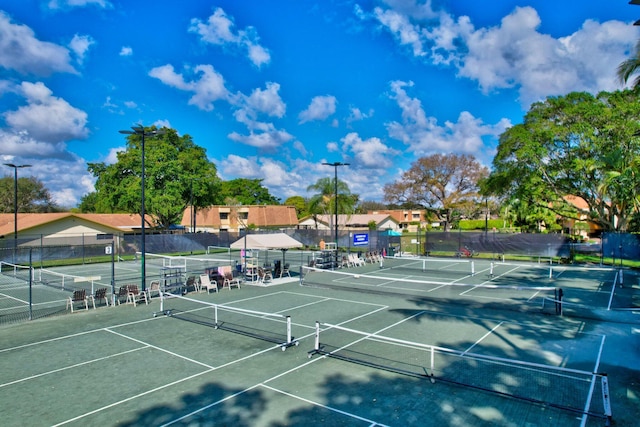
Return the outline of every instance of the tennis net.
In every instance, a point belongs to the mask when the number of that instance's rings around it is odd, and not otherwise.
[[[23,265],[15,264],[3,261],[0,261],[0,273],[4,275],[13,277],[28,282],[30,278],[33,280],[35,279],[34,270],[32,267]]]
[[[488,356],[403,340],[326,323],[316,322],[314,350],[309,351],[309,357],[320,355],[387,371],[429,380],[434,384],[440,382],[466,387],[535,404],[600,418],[611,418],[607,375],[596,373],[497,357]]]
[[[292,335],[291,317],[278,313],[269,313],[206,302],[183,296],[162,292],[161,297],[161,314],[178,319],[212,327],[219,330],[223,330],[278,344],[284,352],[286,348],[299,345]]]

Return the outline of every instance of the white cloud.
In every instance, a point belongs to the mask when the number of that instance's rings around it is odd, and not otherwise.
[[[364,120],[372,117],[374,113],[373,109],[371,109],[367,112],[362,112],[359,108],[355,107],[351,107],[349,116],[346,120],[348,124],[358,121]]]
[[[95,44],[95,40],[89,36],[81,36],[76,34],[73,38],[69,45],[69,47],[75,54],[77,58],[77,63],[82,64],[83,63],[87,52],[92,45]]]
[[[324,120],[335,113],[337,99],[333,96],[328,95],[324,96],[317,96],[312,99],[310,104],[307,109],[301,112],[298,117],[301,124],[307,122],[315,120]]]
[[[268,82],[265,90],[254,89],[250,96],[246,98],[246,105],[253,110],[276,117],[281,118],[283,117],[286,111],[286,106],[279,94],[280,85],[278,83]]]
[[[252,131],[247,135],[243,135],[237,132],[232,132],[227,136],[233,141],[256,147],[265,150],[272,151],[294,138],[291,134],[283,130],[278,130],[274,128],[272,124],[264,124],[266,128],[262,132],[256,133]]]
[[[419,25],[412,24],[409,17],[397,11],[391,10],[386,10],[378,7],[374,9],[374,14],[383,26],[387,27],[392,34],[396,37],[401,45],[407,45],[411,46],[414,56],[421,56],[425,55],[423,44],[424,43]]]
[[[248,27],[243,30],[235,31],[235,25],[232,18],[227,15],[222,8],[216,8],[213,14],[204,22],[197,18],[192,18],[189,31],[198,34],[203,42],[211,44],[218,45],[228,48],[237,48],[242,50],[246,50],[248,57],[255,66],[259,67],[269,63],[271,59],[269,51],[259,44],[259,38],[256,31],[253,27]]]
[[[468,153],[480,157],[487,157],[492,154],[487,152],[483,138],[495,139],[511,125],[507,119],[503,119],[494,125],[484,124],[481,119],[476,118],[470,113],[466,111],[461,112],[456,123],[448,121],[443,126],[439,126],[435,117],[428,117],[422,107],[420,100],[410,97],[406,92],[405,87],[412,87],[410,83],[398,81],[391,83],[392,93],[389,98],[395,99],[402,112],[402,122],[393,121],[385,124],[390,137],[401,141],[417,156],[446,152]]]
[[[69,50],[53,43],[41,41],[36,38],[34,32],[27,26],[12,23],[8,15],[0,10],[0,67],[16,71],[22,74],[31,74],[39,76],[48,76],[56,72],[71,73],[78,73],[71,64]]]
[[[363,140],[356,132],[351,132],[341,139],[344,151],[352,153],[358,167],[364,167],[370,169],[380,169],[387,168],[393,165],[393,159],[399,152],[387,146],[378,138],[374,137]]]
[[[484,93],[513,88],[519,92],[519,100],[526,109],[532,102],[554,95],[561,95],[573,91],[587,91],[594,93],[604,90],[612,91],[619,88],[616,81],[616,67],[610,64],[618,64],[623,61],[637,39],[637,29],[631,25],[618,21],[597,22],[590,20],[585,21],[580,29],[571,34],[558,38],[539,32],[541,18],[533,7],[517,7],[496,26],[476,29],[467,16],[456,18],[445,12],[431,13],[430,3],[424,5],[426,12],[421,15],[415,11],[419,4],[411,1],[389,0],[387,8],[379,7],[374,9],[373,15],[378,22],[393,35],[400,45],[411,47],[414,56],[421,57],[433,64],[456,66],[460,76],[477,81],[480,88]],[[366,14],[360,13],[361,18],[366,19]]]
[[[339,152],[340,150],[338,143],[331,141],[333,142],[329,142],[326,144],[326,148],[328,152]]]
[[[35,83],[23,82],[19,88],[20,94],[27,100],[27,105],[22,106],[15,110],[4,113],[5,122],[13,131],[19,133],[26,133],[29,137],[42,142],[54,144],[74,139],[84,139],[88,137],[89,132],[86,126],[87,122],[87,113],[72,106],[62,98],[55,97],[50,90],[42,82]]]
[[[113,6],[109,1],[105,0],[50,0],[47,6],[51,9],[62,9],[74,7],[84,7],[90,5],[95,5],[104,8],[109,8]]]
[[[0,145],[4,154],[11,156],[18,156],[32,158],[44,157],[45,158],[60,158],[68,155],[65,151],[67,145],[63,143],[53,144],[36,140],[25,131],[20,132],[7,129],[0,129]]]
[[[132,56],[133,54],[133,49],[129,46],[123,46],[120,51],[119,55],[122,56]]]
[[[165,84],[183,91],[192,92],[193,94],[189,101],[189,105],[194,105],[202,110],[207,111],[213,110],[215,101],[228,99],[229,94],[225,86],[223,77],[210,65],[198,65],[193,69],[193,73],[197,78],[187,82],[182,74],[176,73],[172,65],[168,64],[160,67],[153,68],[149,73],[150,76],[158,79]]]
[[[115,147],[110,149],[108,154],[103,161],[107,164],[114,164],[118,161],[117,156],[118,152],[125,152],[127,148],[126,146],[123,146],[119,147]]]

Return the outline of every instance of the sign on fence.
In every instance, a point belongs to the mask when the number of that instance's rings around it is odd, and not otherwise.
[[[359,234],[353,234],[353,246],[368,246],[369,242],[369,238],[368,233],[361,233]]]

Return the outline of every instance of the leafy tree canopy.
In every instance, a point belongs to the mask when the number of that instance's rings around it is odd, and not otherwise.
[[[357,213],[365,214],[370,211],[385,210],[389,209],[386,204],[376,201],[370,201],[364,200],[358,204],[356,210]]]
[[[463,154],[435,154],[417,159],[400,179],[384,186],[384,200],[390,204],[405,206],[419,206],[439,213],[445,222],[445,229],[449,229],[450,225],[454,218],[455,212],[464,209],[470,204],[477,204],[480,198],[478,185],[480,180],[488,175],[488,169],[484,167],[472,156]]]
[[[309,212],[307,208],[307,201],[301,196],[293,196],[285,199],[284,205],[289,206],[293,206],[296,208],[297,218],[302,218],[308,216]]]
[[[49,192],[42,182],[35,177],[19,177],[17,184],[18,189],[17,194],[17,212],[36,213],[57,212],[62,210],[53,202]],[[0,179],[0,212],[5,213],[14,213],[15,209],[14,202],[14,198],[15,184],[13,176],[6,176]]]
[[[234,200],[232,204],[251,205],[277,205],[280,203],[279,199],[269,193],[268,189],[262,185],[262,179],[255,179],[240,178],[221,182],[221,194],[224,200]]]
[[[154,218],[156,226],[164,228],[180,222],[184,211],[191,201],[196,208],[219,204],[223,201],[220,190],[220,182],[215,165],[207,159],[206,150],[196,145],[189,135],[179,136],[174,129],[164,128],[165,134],[145,137],[145,212]],[[103,163],[89,163],[88,170],[97,178],[95,195],[87,195],[80,206],[86,206],[99,213],[122,212],[141,213],[141,160],[142,136],[137,134],[128,135],[126,150],[117,154],[117,162],[110,165]],[[144,129],[147,133],[154,131],[155,127]]]
[[[336,209],[336,182],[334,178],[325,177],[319,179],[313,184],[308,186],[306,190],[317,192],[310,199],[308,205],[309,212],[313,215],[322,214],[334,214]],[[358,196],[351,193],[349,187],[345,182],[338,179],[337,184],[337,205],[338,213],[349,214],[354,212],[354,208],[357,202]]]
[[[637,210],[640,185],[640,175],[637,170],[640,165],[640,99],[631,91],[618,91],[613,93],[601,92],[596,96],[586,93],[571,93],[565,96],[549,98],[545,101],[533,104],[522,124],[515,125],[501,135],[497,153],[493,162],[494,170],[482,186],[485,192],[543,209],[550,209],[562,217],[578,219],[583,214],[565,200],[565,196],[579,196],[587,202],[589,219],[606,230],[618,230],[625,231],[631,214]]]

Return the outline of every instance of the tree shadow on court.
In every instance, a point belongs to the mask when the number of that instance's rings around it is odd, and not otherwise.
[[[183,422],[179,421],[175,425],[212,426],[235,426],[239,427],[256,425],[256,421],[267,405],[267,398],[258,390],[250,390],[230,389],[216,383],[210,383],[202,386],[197,392],[183,394],[180,400],[170,405],[156,405],[139,412],[135,418],[117,424],[121,426],[155,426],[173,422],[182,417],[186,417]],[[221,400],[237,394],[239,394],[224,401]],[[174,387],[180,387],[179,383]]]
[[[486,426],[503,427],[518,425],[531,425],[562,426],[570,425],[576,415],[524,404],[508,398],[502,398],[476,390],[450,385],[437,381],[432,384],[429,380],[400,376],[396,377],[373,371],[366,378],[360,371],[355,377],[338,373],[328,376],[321,385],[326,401],[322,402],[325,408],[313,407],[291,411],[284,423],[274,422],[269,427],[321,425],[332,426],[360,426],[370,424],[416,426],[467,426],[482,427]],[[347,372],[356,370],[348,364],[343,367],[343,371]]]

